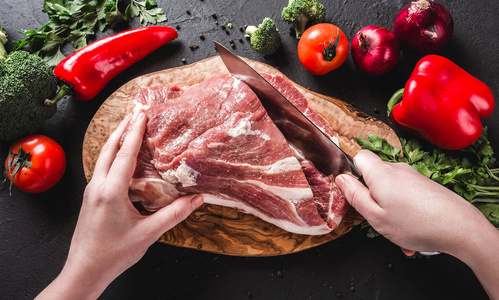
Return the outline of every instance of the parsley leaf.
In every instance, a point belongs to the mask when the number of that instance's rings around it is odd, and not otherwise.
[[[484,128],[482,136],[471,145],[466,148],[455,151],[448,151],[438,148],[425,150],[418,139],[407,140],[400,138],[402,148],[393,147],[383,138],[373,135],[369,135],[367,140],[360,138],[356,139],[361,147],[375,152],[382,160],[390,162],[406,162],[423,175],[449,188],[476,206],[495,227],[499,229],[499,169],[493,150],[486,136],[486,128]],[[376,232],[367,223],[362,226],[369,228],[368,237],[376,236]]]
[[[140,23],[144,26],[148,23],[155,24],[158,22],[166,21],[166,17],[162,9],[156,7],[156,2],[153,0],[145,0],[140,2],[135,0],[131,0],[130,4],[127,8],[125,13],[129,19],[139,16]]]
[[[26,47],[27,49],[41,57],[52,66],[56,65],[65,57],[62,53],[62,49],[66,43],[70,43],[75,51],[86,46],[89,37],[93,36],[99,31],[103,31],[107,28],[113,28],[118,24],[123,22],[132,20],[135,16],[140,16],[140,25],[155,24],[159,22],[167,21],[167,17],[162,9],[157,7],[156,1],[152,0],[147,0],[140,2],[135,0],[131,0],[127,6],[124,13],[120,10],[119,5],[120,0],[45,0],[42,12],[48,13],[49,21],[37,30],[28,30],[20,32],[28,37],[12,42],[16,46],[15,51]]]
[[[396,148],[392,146],[384,139],[379,136],[374,135],[370,134],[367,141],[361,138],[356,138],[357,142],[361,145],[362,148],[370,150],[377,153],[384,161],[388,161],[397,162],[397,156],[400,152],[401,149]]]

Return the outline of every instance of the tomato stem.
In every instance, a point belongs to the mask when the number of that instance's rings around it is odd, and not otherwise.
[[[331,41],[327,42],[327,46],[325,46],[326,42],[323,43],[323,47],[324,51],[323,52],[324,60],[331,62],[336,56],[336,48],[337,48],[339,44],[340,34],[340,30],[338,27],[337,34],[333,39],[333,35],[330,40]]]
[[[4,178],[3,182],[8,179],[8,175],[10,174],[9,194],[12,195],[11,192],[13,182],[17,173],[24,167],[29,168],[33,164],[29,160],[30,156],[30,152],[24,152],[23,148],[19,147],[17,154],[12,151],[9,153],[7,166],[4,172]],[[13,167],[14,171],[10,172]]]

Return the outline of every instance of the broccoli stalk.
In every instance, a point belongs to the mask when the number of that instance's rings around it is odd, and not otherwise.
[[[3,61],[6,59],[7,59],[7,52],[4,45],[7,41],[6,33],[4,29],[0,26],[0,60]]]
[[[262,22],[258,27],[254,26],[248,26],[246,30],[246,35],[250,37],[250,42],[253,48],[258,52],[264,55],[269,55],[273,54],[277,51],[281,44],[281,38],[278,30],[274,22],[271,18],[265,18]]]
[[[13,141],[27,135],[35,133],[41,126],[43,122],[53,116],[57,110],[55,105],[50,106],[44,105],[44,100],[53,98],[56,93],[57,89],[57,81],[55,76],[51,67],[38,56],[22,50],[12,51],[9,55],[4,47],[7,40],[5,32],[0,25],[0,141]]]
[[[296,38],[299,39],[305,30],[307,25],[308,21],[315,23],[321,22],[324,18],[325,14],[325,9],[323,5],[316,0],[289,0],[288,6],[284,8],[281,15],[283,20],[294,25],[295,26]]]

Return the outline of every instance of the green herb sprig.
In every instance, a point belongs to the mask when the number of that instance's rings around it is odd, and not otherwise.
[[[27,38],[12,42],[16,45],[16,50],[29,46],[29,50],[44,59],[49,65],[54,66],[58,64],[65,56],[62,52],[62,48],[66,43],[70,43],[76,51],[87,45],[88,38],[93,36],[99,31],[103,31],[108,27],[112,28],[121,22],[129,21],[135,17],[139,16],[141,25],[146,26],[148,23],[155,24],[159,22],[167,21],[167,17],[162,9],[157,7],[156,1],[152,0],[136,1],[138,0],[130,0],[123,13],[120,9],[120,0],[44,0],[43,12],[48,13],[49,21],[37,30],[29,30],[21,31]]]
[[[390,162],[403,162],[407,163],[420,173],[454,191],[477,207],[495,227],[499,229],[499,168],[492,148],[486,136],[486,128],[482,136],[470,146],[461,150],[453,151],[448,151],[438,148],[424,150],[420,142],[416,139],[400,139],[402,147],[398,148],[394,147],[381,137],[374,135],[369,135],[367,140],[360,138],[356,139],[362,148],[375,152],[382,160]],[[369,227],[368,236],[376,236],[375,231],[364,223],[364,227]]]

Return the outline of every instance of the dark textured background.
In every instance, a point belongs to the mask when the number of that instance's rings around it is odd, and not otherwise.
[[[283,45],[277,55],[267,59],[254,52],[246,40],[242,45],[236,40],[236,54],[267,63],[277,67],[295,82],[323,94],[336,97],[392,125],[384,114],[386,102],[393,92],[404,85],[420,55],[405,53],[396,68],[387,76],[373,78],[361,75],[350,57],[341,68],[325,76],[312,76],[299,63],[296,52],[297,41],[288,33],[289,26],[280,19],[280,11],[288,0],[271,1],[201,0],[177,1],[157,0],[169,18],[165,25],[181,27],[177,40],[158,50],[115,78],[99,96],[87,103],[68,98],[58,104],[59,111],[39,132],[57,140],[67,152],[68,166],[64,178],[50,191],[39,194],[27,194],[15,189],[11,197],[5,189],[0,192],[0,299],[27,299],[35,297],[60,271],[65,261],[86,184],[82,168],[81,147],[87,125],[103,101],[117,88],[137,76],[163,69],[182,65],[182,57],[190,63],[215,55],[212,39],[229,46],[229,39],[236,39],[243,34],[236,28],[245,24],[258,24],[265,16],[273,17],[282,33]],[[413,259],[405,257],[398,247],[381,237],[374,239],[367,238],[365,230],[356,229],[333,242],[297,254],[264,258],[231,257],[155,243],[142,260],[115,280],[102,295],[102,299],[332,299],[339,297],[346,299],[485,299],[486,295],[470,269],[454,258],[444,254],[431,258]],[[495,96],[499,96],[499,47],[498,22],[499,0],[464,1],[441,0],[451,12],[455,21],[455,33],[449,45],[438,54],[449,58],[490,86]],[[350,40],[359,29],[368,25],[380,25],[391,29],[398,10],[410,1],[403,0],[357,1],[323,1],[327,11],[326,20],[340,26]],[[17,30],[38,28],[47,22],[47,15],[41,12],[43,0],[0,0],[0,21],[12,41],[23,37]],[[499,108],[485,120],[494,149],[499,153]],[[211,13],[217,13],[220,23],[232,23],[235,27],[228,35],[215,25]],[[5,159],[9,145],[0,144],[0,159]],[[122,26],[119,30],[140,26],[135,19],[130,25]],[[108,30],[97,37],[109,36],[114,31]],[[190,51],[191,44],[199,44],[199,49]],[[199,33],[205,34],[206,40],[199,40]]]

